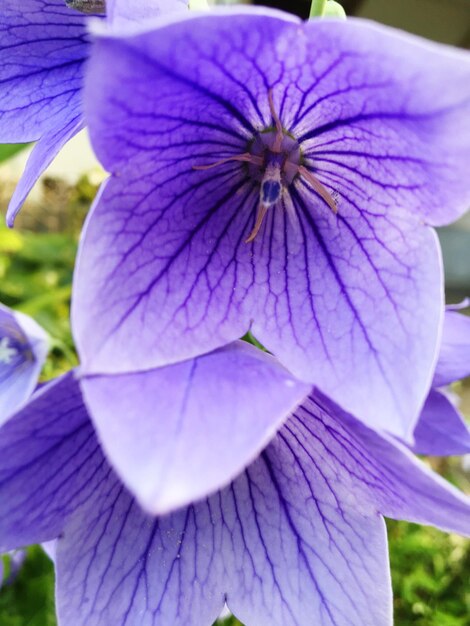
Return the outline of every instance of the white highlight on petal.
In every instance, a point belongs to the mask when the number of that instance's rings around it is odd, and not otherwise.
[[[8,365],[10,364],[14,357],[18,355],[18,350],[10,346],[10,340],[8,337],[4,337],[0,342],[0,363]]]

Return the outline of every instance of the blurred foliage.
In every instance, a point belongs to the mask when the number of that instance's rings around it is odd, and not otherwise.
[[[95,195],[96,187],[84,176],[72,190],[51,178],[44,181],[44,202],[20,215],[19,224],[33,225],[35,231],[20,228],[11,230],[2,223],[0,227],[0,301],[5,304],[31,316],[47,331],[51,338],[51,353],[43,372],[42,379],[47,380],[75,366],[77,361],[70,329],[69,317],[72,275],[80,231],[86,211]],[[48,225],[56,228],[61,232],[50,232]],[[64,213],[59,220],[56,215],[59,211]]]
[[[46,200],[40,205],[29,209],[20,218],[20,229],[11,231],[0,225],[0,301],[32,316],[47,330],[52,339],[52,351],[42,378],[49,379],[76,365],[77,361],[69,325],[69,313],[72,273],[80,228],[87,209],[97,188],[86,176],[73,188],[68,188],[58,181],[46,180],[44,192]],[[469,623],[470,607],[470,543],[457,536],[445,534],[433,529],[400,522],[388,522],[393,583],[395,595],[395,621],[398,626],[464,626]],[[14,582],[8,582],[0,591],[0,626],[55,626],[54,607],[53,565],[39,547],[29,548],[25,564]],[[458,461],[440,460],[435,466],[453,482],[466,487],[465,479]],[[237,620],[230,618],[217,624],[225,626],[241,626]],[[8,557],[4,557],[6,577],[8,577]]]
[[[28,555],[13,584],[7,584],[0,590],[0,626],[56,626],[54,603],[54,575],[52,563],[39,547],[33,547],[28,549]]]
[[[446,534],[432,528],[398,522],[388,521],[392,574],[395,598],[394,603],[396,626],[464,626],[470,624],[470,542],[459,536]]]
[[[7,160],[27,147],[30,144],[4,144],[0,146],[0,163]]]

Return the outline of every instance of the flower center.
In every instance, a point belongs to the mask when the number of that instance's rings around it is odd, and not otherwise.
[[[262,186],[264,182],[272,180],[274,175],[283,187],[288,187],[298,173],[301,162],[301,153],[299,144],[295,139],[283,132],[282,137],[278,136],[278,131],[268,130],[259,133],[250,143],[248,149],[248,153],[254,157],[254,163],[249,162],[249,173],[254,180],[259,181]]]
[[[275,117],[276,128],[264,130],[256,135],[249,144],[247,154],[251,156],[248,162],[248,169],[250,177],[260,185],[259,207],[254,227],[246,240],[247,244],[254,240],[260,229],[268,209],[278,204],[285,196],[285,192],[299,172],[301,161],[301,153],[299,143],[284,131],[279,120]]]
[[[255,239],[260,230],[268,210],[283,201],[290,220],[294,225],[298,220],[290,195],[285,192],[297,176],[302,177],[324,201],[335,214],[337,210],[336,203],[328,191],[317,178],[302,162],[301,148],[297,140],[285,130],[275,109],[271,91],[268,91],[268,100],[274,126],[257,133],[249,143],[246,152],[203,166],[192,166],[196,170],[206,170],[233,161],[243,162],[247,164],[250,177],[260,184],[260,190],[258,210],[254,226],[245,242],[250,243]]]

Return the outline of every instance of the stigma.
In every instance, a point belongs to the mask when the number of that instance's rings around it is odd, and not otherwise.
[[[281,199],[282,191],[282,186],[280,173],[280,169],[278,168],[273,171],[266,171],[261,184],[260,197],[260,202],[261,202],[269,207],[275,205]]]
[[[261,180],[259,202],[259,206],[256,219],[255,224],[245,243],[250,243],[256,238],[263,223],[265,217],[269,208],[277,205],[281,199],[284,188],[282,180],[282,173],[281,164],[278,159],[273,159],[272,163],[267,164]]]

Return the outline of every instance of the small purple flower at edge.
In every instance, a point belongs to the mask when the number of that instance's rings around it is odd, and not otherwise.
[[[24,314],[11,310],[0,304],[0,424],[4,423],[12,413],[27,401],[37,386],[39,376],[48,352],[48,339],[46,334],[36,322]]]
[[[7,215],[7,222],[11,227],[20,208],[34,184],[65,144],[85,126],[82,108],[82,91],[85,63],[89,56],[90,40],[87,31],[86,15],[66,6],[77,8],[89,14],[93,11],[103,12],[104,0],[30,0],[26,3],[15,0],[2,0],[0,8],[0,53],[9,60],[0,66],[0,143],[19,143],[37,141],[22,178],[11,200]],[[184,0],[133,0],[131,4],[126,0],[107,0],[108,21],[114,23],[144,19],[167,11],[181,9],[185,4]]]
[[[59,625],[64,626],[125,626],[210,626],[225,605],[247,625],[300,626],[308,615],[311,623],[341,626],[392,626],[392,600],[385,529],[382,515],[427,524],[466,535],[470,534],[470,503],[457,490],[432,473],[401,444],[388,435],[371,430],[305,384],[295,380],[273,358],[242,342],[187,362],[137,374],[83,377],[72,372],[43,388],[0,431],[0,500],[5,503],[0,516],[0,551],[54,539]],[[439,372],[449,381],[456,373],[469,374],[470,319],[460,325],[460,347],[444,344]],[[443,448],[449,447],[445,433],[441,433]]]
[[[86,373],[116,373],[151,369],[208,352],[243,336],[248,330],[297,377],[315,385],[337,403],[370,425],[409,439],[431,383],[442,321],[443,302],[441,257],[435,234],[429,225],[445,224],[461,215],[470,203],[467,169],[470,158],[470,56],[464,53],[360,20],[314,20],[305,24],[290,15],[262,8],[235,8],[161,21],[160,26],[121,36],[98,31],[87,75],[85,102],[92,142],[99,158],[111,174],[89,216],[79,254],[74,291],[72,321],[83,368]]]
[[[464,418],[457,409],[458,397],[447,387],[452,383],[470,375],[470,317],[457,312],[454,307],[448,306],[445,316],[442,345],[439,359],[433,381],[432,388],[428,396],[414,433],[415,442],[412,448],[415,453],[438,456],[453,455],[461,455],[470,453],[470,435]],[[468,308],[470,304],[467,300],[461,308]]]

